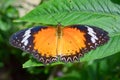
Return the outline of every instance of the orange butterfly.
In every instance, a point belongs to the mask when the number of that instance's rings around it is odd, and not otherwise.
[[[45,64],[54,62],[58,60],[65,62],[71,62],[77,60],[87,52],[91,50],[91,49],[95,49],[96,47],[101,45],[107,42],[108,42],[109,38],[108,33],[104,30],[96,27],[85,25],[74,25],[62,27],[61,25],[56,26],[58,27],[50,26],[39,26],[22,30],[16,33],[11,36],[10,41],[11,45],[12,45],[23,50],[33,54],[35,58],[36,58],[41,62]]]

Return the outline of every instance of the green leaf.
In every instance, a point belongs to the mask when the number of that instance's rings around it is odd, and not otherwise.
[[[9,30],[10,29],[10,25],[9,25],[6,23],[0,20],[0,30],[5,31]]]
[[[36,61],[29,60],[23,64],[23,68],[33,67],[38,66],[44,66],[44,64],[36,62]]]
[[[23,68],[33,67],[38,66],[48,66],[41,63],[34,60],[30,60],[32,59],[29,60],[23,64]],[[51,65],[51,66],[55,66],[61,64],[65,64],[62,62],[56,62],[52,64]]]
[[[63,26],[75,24],[84,24],[96,26],[102,28],[107,31],[108,31],[110,37],[110,41],[105,45],[99,47],[95,50],[90,51],[90,52],[83,57],[81,58],[81,62],[85,61],[89,61],[97,59],[100,59],[114,54],[118,52],[120,52],[120,47],[118,43],[120,43],[120,8],[120,4],[115,4],[117,3],[110,1],[112,0],[51,0],[39,6],[23,17],[18,20],[22,21],[26,21],[29,22],[40,23],[45,25],[49,24],[52,25],[56,25],[60,22]],[[32,66],[31,64],[30,66]]]
[[[59,21],[62,25],[79,24],[94,24],[94,22],[98,22],[96,24],[100,22],[98,21],[106,21],[104,22],[108,21],[112,20],[112,21],[116,19],[116,18],[120,18],[119,14],[118,16],[119,11],[118,13],[120,7],[118,7],[120,6],[113,3],[109,0],[103,0],[105,1],[99,0],[80,0],[82,1],[78,0],[53,0],[49,1],[39,6],[35,9],[23,17],[19,19],[22,21],[26,21],[38,23],[47,24],[57,25]]]

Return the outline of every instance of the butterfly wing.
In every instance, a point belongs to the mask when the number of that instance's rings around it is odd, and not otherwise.
[[[10,39],[10,44],[27,52],[32,53],[35,58],[36,58],[41,62],[46,63],[50,63],[56,61],[57,61],[56,52],[56,29],[52,27],[47,27],[40,26],[36,27],[30,28],[23,30],[22,30],[12,35]]]
[[[75,60],[79,60],[80,57],[84,55],[83,54],[91,50],[96,48],[96,47],[101,45],[109,41],[108,33],[102,29],[96,27],[81,25],[72,25],[74,26],[69,26],[64,28],[63,30],[63,34],[61,40],[61,46],[63,46],[59,48],[59,54],[61,61],[66,62],[70,61],[71,62]]]

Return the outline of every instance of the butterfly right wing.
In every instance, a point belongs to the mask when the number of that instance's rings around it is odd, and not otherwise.
[[[64,62],[71,62],[77,60],[86,53],[93,49],[95,49],[99,46],[104,44],[108,42],[109,40],[108,32],[100,28],[92,26],[84,25],[74,25],[70,26],[66,26],[63,30],[63,34],[61,40],[61,46],[63,46],[59,48],[59,50],[60,60]]]
[[[57,40],[55,33],[56,35],[56,29],[52,27],[37,26],[37,27],[30,28],[23,30],[20,31],[12,35],[10,39],[10,44],[14,46],[15,47],[22,49],[22,50],[27,52],[32,53],[32,55],[36,58],[41,62],[47,64],[45,63],[50,63],[56,61],[57,61],[56,48],[56,38]]]

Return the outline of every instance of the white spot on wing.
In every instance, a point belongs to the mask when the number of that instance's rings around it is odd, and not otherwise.
[[[25,34],[23,36],[23,40],[20,42],[23,43],[26,47],[28,43],[28,39],[31,35],[30,36],[31,30],[31,28],[29,29],[26,31],[25,30]]]
[[[22,49],[25,49],[25,46],[22,46]]]
[[[91,37],[92,44],[93,43],[97,42],[95,41],[99,39],[96,37],[96,34],[93,29],[88,26],[86,26],[88,30],[88,33]]]

